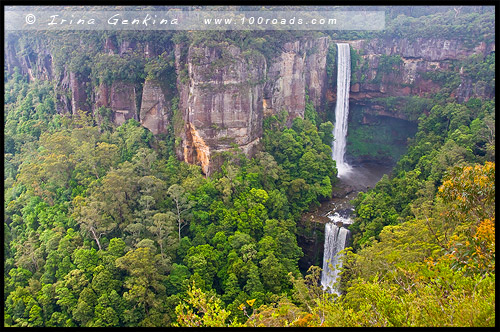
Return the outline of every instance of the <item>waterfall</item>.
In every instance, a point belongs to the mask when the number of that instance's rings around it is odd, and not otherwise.
[[[333,144],[332,157],[336,162],[336,166],[338,170],[338,176],[342,177],[351,171],[351,167],[344,159],[346,144],[346,139],[348,126],[349,98],[351,68],[350,59],[350,46],[346,43],[337,43],[338,50],[337,71],[337,96],[335,114],[335,124],[333,132],[334,140]],[[334,284],[338,281],[338,275],[342,266],[339,253],[346,247],[351,232],[343,226],[352,222],[347,214],[343,216],[338,212],[336,212],[329,218],[333,221],[325,224],[325,240],[324,245],[323,268],[321,279],[321,283],[324,289],[333,293],[339,294],[339,291]]]
[[[341,263],[339,252],[345,248],[349,240],[350,232],[347,228],[341,226],[337,226],[337,223],[348,224],[352,222],[348,217],[343,217],[337,212],[330,218],[333,222],[325,223],[325,240],[324,245],[323,268],[321,279],[321,283],[324,289],[332,293],[340,294],[338,290],[335,286],[335,284],[338,280],[338,275],[342,266],[342,261]]]
[[[346,43],[337,43],[338,50],[337,73],[337,96],[335,114],[335,124],[333,132],[334,139],[333,146],[332,157],[336,162],[336,166],[338,170],[338,176],[340,177],[350,172],[351,168],[344,160],[348,124],[349,102],[350,78],[351,74],[350,53],[350,46]]]

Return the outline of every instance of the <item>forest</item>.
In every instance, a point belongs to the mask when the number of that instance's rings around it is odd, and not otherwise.
[[[159,57],[144,59],[135,54],[118,56],[99,53],[97,45],[112,33],[75,34],[63,40],[48,33],[6,35],[6,41],[20,39],[18,52],[29,58],[41,42],[54,48],[54,66],[61,74],[67,67],[98,85],[120,80],[137,85],[146,78],[162,80],[171,93],[167,94],[172,116],[164,134],[155,135],[133,118],[118,126],[111,119],[112,110],[104,106],[93,112],[58,113],[57,85],[49,80],[32,80],[17,66],[12,72],[4,69],[4,327],[222,327],[310,327],[495,326],[495,98],[473,97],[461,102],[454,96],[462,76],[473,82],[482,81],[495,94],[495,52],[452,62],[448,71],[431,71],[426,78],[441,88],[423,97],[390,97],[376,101],[403,113],[415,124],[416,132],[408,141],[405,150],[377,152],[395,159],[395,168],[368,191],[360,192],[352,202],[356,219],[349,228],[354,237],[345,252],[339,295],[326,292],[320,284],[321,267],[312,265],[304,272],[297,263],[305,254],[296,239],[302,216],[330,199],[339,182],[332,154],[333,104],[317,110],[307,96],[303,117],[292,118],[285,109],[263,117],[260,144],[254,156],[247,156],[236,144],[216,157],[222,164],[207,177],[200,166],[178,159],[176,123],[181,122],[176,82],[189,77],[174,69],[174,54],[166,49],[179,42],[195,45],[224,40],[250,53],[257,52],[269,61],[286,41],[313,36],[319,32],[160,32],[156,33],[120,32],[113,37],[154,40],[166,47]],[[379,38],[455,37],[466,43],[494,41],[494,7],[464,7],[456,20],[456,8],[387,7],[387,29],[381,32],[325,32],[331,39],[348,40]],[[357,128],[350,139],[354,153],[376,153],[362,144],[378,133]],[[403,60],[384,56],[381,69],[391,73]],[[66,51],[82,40],[89,45],[87,53]],[[328,64],[328,85],[335,86],[335,65]],[[362,59],[352,65],[362,67]]]

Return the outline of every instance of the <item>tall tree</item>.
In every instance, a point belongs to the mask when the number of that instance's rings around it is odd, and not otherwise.
[[[101,206],[105,203],[89,198],[85,199],[78,195],[74,200],[75,209],[74,216],[84,234],[88,234],[96,243],[99,249],[102,250],[100,239],[102,236],[112,231],[116,227],[116,223],[112,221],[112,219],[102,214],[103,207]],[[88,203],[87,200],[91,200]]]
[[[169,187],[167,192],[171,199],[173,200],[174,204],[175,213],[177,221],[179,242],[181,241],[181,229],[186,226],[188,222],[187,218],[190,211],[194,204],[195,203],[189,200],[184,188],[178,184],[174,184]]]
[[[176,218],[172,212],[168,211],[167,213],[158,213],[153,216],[153,220],[152,224],[147,228],[154,236],[160,248],[160,253],[163,259],[165,258],[164,253],[164,247],[166,243],[168,247],[173,244],[171,240],[169,241],[171,235],[175,228],[175,224]]]

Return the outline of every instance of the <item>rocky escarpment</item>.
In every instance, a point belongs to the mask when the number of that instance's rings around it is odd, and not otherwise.
[[[144,60],[157,58],[163,51],[172,54],[176,77],[168,85],[163,77],[149,78],[144,74],[134,81],[117,78],[96,84],[89,73],[63,63],[62,70],[56,70],[54,56],[46,45],[32,45],[31,51],[20,51],[16,39],[8,38],[5,58],[7,70],[11,72],[17,67],[32,80],[51,80],[55,82],[58,112],[74,113],[79,109],[96,115],[102,107],[111,110],[110,120],[119,125],[129,119],[135,119],[155,134],[165,134],[169,126],[173,127],[176,138],[176,151],[179,159],[201,166],[205,175],[218,167],[221,154],[237,146],[250,156],[257,149],[262,132],[262,120],[264,116],[286,110],[290,116],[289,121],[298,116],[303,117],[307,96],[317,109],[322,109],[328,100],[332,106],[336,96],[335,86],[328,86],[327,72],[329,48],[336,46],[329,36],[285,42],[276,56],[268,59],[255,50],[245,50],[226,42],[207,42],[197,45],[177,44],[165,45],[148,41],[137,42],[126,40],[117,41],[107,38],[102,42],[100,54],[112,57],[125,57],[133,54]],[[429,39],[372,39],[348,41],[357,56],[357,64],[353,74],[350,97],[353,109],[361,109],[367,114],[407,119],[407,115],[375,100],[388,97],[424,96],[441,90],[443,85],[429,78],[428,73],[458,70],[452,67],[452,61],[464,59],[473,54],[485,56],[495,51],[495,45],[482,42],[470,47],[457,40]],[[471,79],[460,72],[460,80],[452,93],[460,103],[474,97],[491,97],[493,89],[483,82]],[[175,94],[179,97],[178,104],[173,110],[172,98]],[[369,122],[371,118],[366,116],[360,121]]]
[[[136,95],[137,93],[135,85],[127,82],[115,81],[109,86],[105,84],[101,84],[96,95],[96,102],[95,104],[97,108],[104,107],[110,108],[113,112],[112,118],[115,124],[120,125],[130,119],[138,120],[136,101]]]
[[[464,58],[473,54],[481,53],[484,56],[495,50],[494,44],[487,45],[486,43],[480,42],[473,47],[466,46],[463,42],[459,40],[431,39],[417,38],[413,40],[409,40],[404,38],[388,38],[384,39],[361,40],[353,41],[348,41],[354,49],[363,50],[368,54],[399,55],[404,58],[409,58],[420,59],[426,61],[439,61]]]
[[[179,109],[183,116],[183,130],[180,134],[181,142],[178,152],[179,157],[188,162],[199,164],[207,175],[212,167],[218,168],[217,156],[236,145],[248,155],[252,155],[262,134],[262,116],[285,110],[290,114],[290,120],[298,116],[303,118],[307,91],[313,104],[319,106],[324,98],[326,87],[326,74],[325,65],[329,39],[325,37],[313,40],[292,42],[284,44],[282,53],[269,64],[261,53],[250,51],[243,51],[236,46],[223,43],[211,46],[189,46],[177,45],[175,53],[179,95]]]
[[[423,97],[437,92],[442,88],[442,84],[437,83],[428,77],[425,73],[446,71],[451,69],[452,61],[459,60],[464,60],[468,57],[475,54],[485,57],[495,51],[495,43],[478,42],[475,46],[471,47],[458,40],[432,39],[418,38],[414,40],[400,39],[380,39],[347,41],[360,55],[362,63],[355,74],[355,79],[351,87],[350,99],[354,102],[362,102],[372,98],[392,96],[419,96]],[[465,102],[472,97],[487,98],[492,97],[492,92],[481,88],[481,82],[471,82],[466,76],[460,76],[461,82],[452,95],[456,96],[458,102]],[[379,106],[379,111],[384,111]]]
[[[434,39],[418,38],[413,40],[401,39],[379,39],[348,41],[352,49],[353,72],[351,79],[349,125],[349,131],[347,139],[347,160],[354,164],[363,163],[369,161],[384,164],[393,164],[406,152],[407,139],[416,133],[416,120],[424,113],[428,112],[435,104],[431,98],[446,98],[451,95],[458,102],[466,102],[473,97],[490,99],[494,96],[494,81],[484,82],[489,79],[477,75],[473,78],[464,68],[475,61],[484,62],[491,61],[491,54],[495,49],[495,45],[479,42],[474,46],[467,45],[458,40]],[[336,98],[335,86],[326,95],[332,106]]]
[[[74,113],[78,110],[82,110],[88,112],[91,110],[88,102],[87,95],[87,89],[90,85],[90,81],[89,78],[74,72],[69,72],[69,89],[71,92],[71,109]]]
[[[159,81],[152,79],[147,79],[144,84],[140,112],[140,121],[142,125],[150,130],[155,135],[162,133],[163,134],[167,133],[167,126],[170,121],[171,108],[165,97],[167,94]]]
[[[261,53],[251,50],[243,50],[227,43],[216,43],[197,45],[184,45],[180,43],[165,51],[175,54],[175,69],[177,76],[176,91],[166,91],[167,84],[159,78],[134,82],[118,78],[108,79],[96,84],[88,72],[79,72],[83,68],[65,63],[61,65],[62,69],[57,75],[54,66],[54,55],[45,45],[33,45],[34,52],[24,55],[16,50],[16,40],[9,40],[6,56],[6,63],[9,71],[18,66],[32,80],[51,80],[55,82],[57,94],[57,107],[59,113],[76,113],[79,109],[91,113],[97,118],[106,113],[117,126],[129,119],[135,119],[155,134],[166,133],[168,126],[172,125],[176,136],[176,149],[179,159],[202,166],[204,174],[209,174],[212,168],[217,168],[220,154],[237,146],[248,155],[252,155],[258,145],[262,132],[262,120],[264,116],[286,110],[290,116],[289,121],[298,116],[303,117],[307,93],[311,102],[317,107],[321,107],[326,93],[326,56],[330,42],[329,36],[284,43],[278,55],[268,60]],[[99,54],[111,57],[115,56],[124,57],[131,54],[142,54],[144,59],[157,57],[164,49],[147,41],[138,42],[105,38]],[[171,100],[176,93],[179,98],[177,115],[173,114]],[[111,112],[101,112],[102,107]]]
[[[262,80],[265,76],[266,64],[264,57],[260,54],[248,53],[242,53],[239,48],[231,45],[203,46],[192,46],[188,48],[186,56],[182,59],[182,45],[176,48],[176,65],[178,72],[179,107],[183,118],[179,156],[187,162],[200,164],[205,174],[210,173],[211,162],[218,153],[229,150],[234,143],[249,154],[258,141],[262,133],[262,107],[263,89]],[[183,71],[186,65],[187,70]]]
[[[268,72],[268,81],[266,82],[264,91],[265,97],[264,102],[266,115],[276,113],[284,109],[288,112],[292,119],[298,116],[303,117],[306,99],[306,93],[315,107],[321,107],[323,101],[326,93],[326,62],[328,50],[331,41],[327,36],[315,39],[285,43],[283,47],[283,51],[277,59],[270,64]]]

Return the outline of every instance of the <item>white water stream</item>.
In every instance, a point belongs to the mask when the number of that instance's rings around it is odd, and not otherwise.
[[[337,96],[335,114],[335,124],[333,132],[334,140],[333,144],[332,157],[335,160],[339,178],[345,178],[348,174],[352,172],[352,167],[344,160],[346,145],[346,140],[348,127],[349,97],[351,68],[350,59],[350,46],[346,43],[337,43],[338,50],[337,71]],[[341,255],[338,253],[345,248],[349,239],[350,231],[342,225],[352,223],[348,215],[343,216],[336,211],[333,215],[329,216],[331,222],[325,223],[325,240],[324,245],[323,268],[321,282],[323,288],[329,292],[339,294],[338,288],[336,284],[339,278],[339,273],[342,266]]]
[[[340,277],[339,275],[342,264],[341,255],[339,254],[348,244],[350,237],[350,232],[344,225],[352,222],[348,216],[343,216],[336,212],[334,214],[328,217],[333,221],[325,224],[325,237],[324,248],[323,269],[321,279],[321,284],[326,291],[340,295],[337,283]]]
[[[332,157],[336,162],[336,166],[338,170],[338,177],[340,178],[344,177],[347,173],[351,172],[352,168],[344,159],[346,146],[346,141],[348,126],[349,102],[350,80],[351,73],[350,52],[350,46],[346,43],[337,43],[338,50],[337,69],[337,94],[335,114],[335,123],[333,132],[334,140],[333,144]]]

